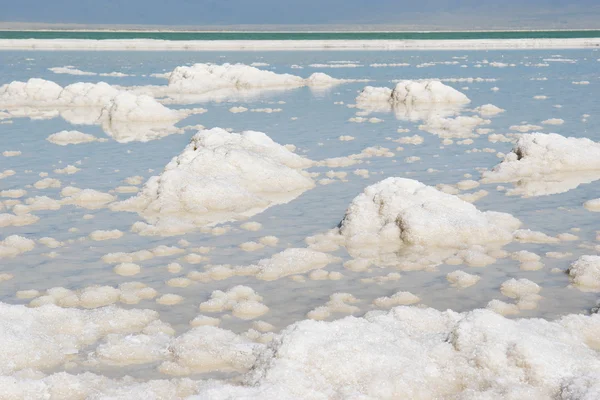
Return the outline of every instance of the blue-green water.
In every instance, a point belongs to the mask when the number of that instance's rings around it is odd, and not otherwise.
[[[96,32],[80,31],[0,31],[0,39],[91,39],[96,40],[119,39],[141,39],[174,40],[453,40],[476,39],[513,39],[552,38],[556,39],[571,38],[600,38],[600,30],[586,30],[584,31],[514,31],[470,32],[157,32],[109,31]]]

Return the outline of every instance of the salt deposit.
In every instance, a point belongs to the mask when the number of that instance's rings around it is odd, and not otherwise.
[[[568,272],[573,284],[574,285],[582,290],[589,291],[600,291],[600,256],[595,256],[587,255],[581,257],[570,266]]]
[[[114,210],[136,211],[146,219],[148,223],[136,223],[133,230],[144,235],[167,235],[180,234],[199,226],[203,226],[250,217],[273,205],[288,202],[315,185],[313,181],[302,173],[302,169],[312,165],[312,161],[295,154],[273,141],[264,133],[249,131],[240,134],[227,132],[219,127],[197,133],[183,152],[169,163],[161,175],[150,178],[137,196],[113,205]]]
[[[201,303],[199,307],[200,311],[207,312],[216,312],[231,311],[234,316],[243,319],[253,319],[268,312],[269,308],[261,303],[262,299],[252,288],[240,285],[232,288],[225,292],[221,291],[215,291],[211,294],[211,298],[205,302]]]
[[[33,250],[35,246],[35,242],[34,241],[21,236],[16,235],[12,235],[7,237],[0,241],[0,258],[10,258],[15,257],[23,253]]]
[[[387,297],[381,297],[374,300],[373,303],[376,306],[382,308],[389,308],[400,305],[408,305],[420,302],[420,298],[413,294],[409,292],[400,291],[396,293],[391,296]]]
[[[117,239],[123,236],[123,232],[122,232],[118,230],[97,230],[90,233],[89,238],[96,241],[100,241],[113,239]]]
[[[64,146],[71,144],[77,144],[93,142],[97,140],[95,136],[77,131],[62,131],[48,136],[47,140],[52,143]]]
[[[351,314],[359,312],[360,308],[351,304],[360,302],[352,294],[348,293],[339,292],[331,295],[328,302],[323,306],[318,307],[308,313],[306,317],[316,320],[323,320],[329,318],[332,313],[340,313]]]
[[[347,246],[356,247],[383,246],[387,245],[406,246],[455,247],[460,248],[471,244],[506,243],[512,239],[512,232],[521,224],[517,219],[508,214],[492,212],[481,212],[472,205],[452,195],[446,194],[414,180],[399,178],[388,178],[367,188],[352,201],[341,224],[339,231],[346,241]]]
[[[512,151],[505,156],[504,160],[490,171],[482,172],[482,182],[486,183],[499,182],[515,182],[515,188],[508,191],[508,195],[537,196],[565,192],[578,186],[582,183],[588,183],[600,178],[600,144],[585,138],[566,137],[556,134],[533,133],[521,135]]]
[[[189,66],[180,66],[164,76],[168,78],[168,86],[148,86],[132,88],[134,92],[144,94],[151,94],[155,97],[168,96],[169,102],[182,103],[195,103],[207,101],[218,101],[251,98],[266,90],[278,90],[296,88],[307,86],[315,88],[333,86],[354,80],[336,79],[322,73],[315,73],[305,79],[296,75],[286,74],[280,74],[267,70],[263,70],[244,64],[222,64],[199,63]],[[243,112],[244,107],[234,107],[232,112]]]
[[[362,318],[349,317],[329,323],[304,321],[287,329],[259,354],[242,386],[224,383],[209,383],[202,388],[196,398],[224,399],[229,398],[324,398],[354,396],[373,398],[478,398],[553,398],[562,395],[566,398],[586,398],[598,392],[595,377],[600,371],[600,363],[596,349],[597,341],[593,332],[598,329],[598,316],[571,315],[555,321],[519,319],[511,321],[489,310],[476,310],[464,313],[447,312],[411,307],[398,307],[387,313],[373,312]],[[522,380],[525,375],[531,379]]]
[[[270,281],[294,274],[301,274],[316,269],[322,268],[332,263],[336,263],[341,261],[341,259],[325,253],[309,249],[295,248],[289,248],[281,252],[276,254],[270,258],[260,260],[257,264],[244,268],[255,275],[258,279]]]
[[[89,209],[96,209],[105,207],[109,203],[116,199],[115,197],[107,193],[100,192],[93,189],[80,189],[75,187],[67,186],[61,192],[61,196],[63,196],[61,203],[67,205],[74,205]]]
[[[49,110],[55,112],[48,117],[53,117],[59,114],[68,121],[77,124],[100,124],[106,133],[121,142],[152,140],[178,131],[172,125],[191,114],[204,112],[204,109],[172,110],[159,103],[154,99],[144,94],[137,95],[114,87],[103,82],[97,83],[86,83],[80,82],[63,87],[53,82],[41,79],[33,78],[26,82],[14,81],[0,87],[0,109],[16,110],[16,116],[34,116]],[[76,131],[64,131],[47,138],[52,142],[63,145],[93,141],[93,137],[85,136]],[[146,126],[137,126],[144,122]]]
[[[464,288],[472,286],[476,284],[481,278],[476,275],[470,274],[460,270],[455,271],[450,273],[446,275],[447,280],[452,284],[460,288]]]
[[[478,126],[491,123],[491,121],[477,116],[458,116],[454,118],[433,117],[427,119],[425,124],[419,125],[419,129],[438,136],[443,139],[466,138],[474,137],[478,136],[472,131]]]
[[[131,333],[140,331],[150,323],[157,319],[158,315],[155,311],[147,310],[125,310],[111,307],[94,310],[64,309],[51,305],[34,308],[0,303],[0,310],[2,325],[3,339],[0,346],[0,353],[3,359],[10,362],[4,362],[0,368],[0,373],[6,375],[16,371],[28,369],[44,369],[58,366],[87,346],[112,333]]]

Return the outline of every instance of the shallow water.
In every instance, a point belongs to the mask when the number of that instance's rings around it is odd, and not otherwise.
[[[189,247],[210,246],[210,264],[248,265],[290,247],[305,247],[304,238],[336,227],[350,202],[364,187],[391,176],[409,177],[430,185],[456,183],[465,179],[479,179],[479,168],[490,169],[500,161],[495,152],[509,153],[512,143],[490,143],[485,135],[474,137],[471,145],[442,145],[442,138],[419,129],[420,122],[397,120],[392,113],[375,113],[381,123],[356,123],[348,121],[359,110],[347,107],[365,85],[392,87],[394,79],[453,78],[477,77],[497,80],[492,82],[445,82],[471,98],[462,115],[474,115],[469,109],[489,103],[507,110],[482,127],[498,133],[511,133],[510,125],[541,124],[543,131],[600,141],[600,102],[598,95],[600,53],[592,50],[512,51],[331,52],[210,53],[176,52],[0,52],[0,84],[37,77],[61,84],[105,81],[113,85],[131,86],[167,83],[164,79],[152,78],[148,74],[170,71],[177,66],[200,62],[269,63],[264,69],[306,77],[319,70],[336,78],[369,79],[369,83],[359,82],[343,84],[321,92],[303,88],[260,94],[251,100],[178,105],[169,107],[205,107],[209,112],[182,120],[177,126],[201,124],[207,127],[232,128],[234,132],[253,130],[264,132],[278,143],[298,146],[296,152],[314,160],[354,154],[369,146],[388,147],[395,157],[372,157],[361,164],[340,168],[314,167],[311,172],[340,171],[348,172],[347,181],[317,186],[288,204],[275,206],[249,219],[263,224],[258,232],[240,229],[241,222],[227,223],[232,229],[221,237],[199,232],[173,237],[143,237],[129,231],[132,224],[141,218],[135,213],[113,212],[106,208],[91,210],[64,205],[59,211],[37,211],[40,221],[28,226],[2,228],[2,238],[15,233],[35,240],[47,236],[66,242],[66,246],[51,250],[38,243],[34,250],[11,259],[2,259],[0,272],[14,274],[14,279],[0,283],[0,300],[13,304],[28,304],[14,296],[18,290],[33,289],[43,290],[58,286],[76,289],[91,285],[113,285],[138,280],[156,289],[160,294],[175,293],[185,297],[182,303],[169,307],[148,299],[133,307],[155,309],[180,332],[187,330],[189,321],[199,314],[198,305],[209,298],[212,290],[225,290],[240,284],[252,287],[271,310],[259,318],[279,328],[306,318],[307,312],[325,303],[334,292],[349,292],[359,299],[360,315],[375,308],[371,300],[403,290],[421,297],[420,305],[462,311],[484,307],[491,299],[512,300],[500,294],[499,285],[510,278],[528,278],[542,287],[538,309],[523,311],[518,315],[551,318],[566,314],[586,312],[594,306],[599,295],[570,288],[566,268],[582,254],[596,254],[596,250],[579,247],[583,244],[594,244],[600,215],[585,210],[583,202],[597,197],[597,181],[560,194],[528,198],[508,197],[493,184],[479,186],[490,194],[475,203],[479,209],[507,212],[522,220],[522,227],[552,235],[568,232],[576,234],[580,240],[548,244],[509,244],[507,251],[529,250],[541,256],[545,267],[537,271],[520,271],[519,262],[508,257],[482,268],[441,264],[435,271],[404,271],[375,267],[363,272],[353,272],[336,263],[324,269],[343,273],[343,279],[297,282],[288,277],[269,282],[250,277],[236,277],[208,283],[194,283],[185,289],[166,286],[165,280],[203,269],[204,262],[195,266],[179,259],[187,253],[141,261],[141,273],[131,277],[118,276],[100,257],[111,252],[130,252],[162,245],[177,246],[180,239],[190,241]],[[138,174],[146,179],[161,172],[163,167],[184,149],[195,130],[144,143],[118,143],[106,135],[99,126],[74,126],[61,118],[42,120],[15,117],[10,124],[0,124],[0,151],[22,151],[18,157],[0,157],[0,170],[13,169],[16,175],[0,180],[0,190],[25,188],[27,195],[60,198],[60,188],[39,190],[31,187],[42,171],[70,186],[107,192],[124,185],[123,179]],[[76,129],[109,141],[61,147],[44,140],[54,132]],[[444,276],[457,269],[482,276],[477,285],[464,289],[453,288]],[[123,78],[56,74],[47,69],[69,65],[88,72],[121,72],[132,75]],[[269,235],[278,236],[280,244],[249,253],[237,246]],[[240,333],[252,324],[224,313],[203,313],[222,318],[221,327]],[[86,238],[93,230],[118,229],[126,233],[122,238],[97,242]],[[272,114],[249,112],[235,114],[228,111],[231,106],[282,108]],[[400,271],[402,279],[383,283],[363,283],[361,279],[385,275]],[[390,139],[417,134],[424,137],[423,145],[395,144]],[[341,60],[360,65],[352,68],[314,68],[309,64],[325,64]],[[82,170],[72,175],[57,175],[52,170],[74,164]],[[180,262],[184,270],[171,275],[165,267],[171,262]],[[544,256],[546,252],[570,252],[569,256],[558,260]],[[374,68],[373,63],[407,63],[411,66]],[[542,125],[542,120],[562,118],[564,125]],[[357,168],[370,170],[368,179],[351,173]],[[484,61],[515,65],[501,68],[479,63]],[[333,253],[345,260],[350,258],[343,249]],[[354,136],[352,141],[338,141],[340,135]],[[421,160],[408,164],[404,158],[418,156]],[[494,152],[466,152],[490,147]],[[574,62],[543,61],[550,59],[568,59]],[[113,193],[121,200],[132,195]],[[54,259],[45,255],[52,251],[59,253]],[[425,63],[457,62],[430,66]],[[407,133],[397,133],[398,128],[410,129]],[[544,68],[527,65],[545,63]],[[590,84],[572,84],[583,80]],[[82,219],[88,213],[95,218]],[[533,99],[542,94],[547,99]]]

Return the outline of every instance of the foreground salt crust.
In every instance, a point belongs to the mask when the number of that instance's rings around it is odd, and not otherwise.
[[[520,136],[512,151],[505,156],[504,160],[490,171],[482,172],[482,183],[507,182],[515,182],[515,187],[506,193],[510,195],[520,195],[525,197],[547,195],[566,192],[584,183],[589,183],[600,179],[600,144],[589,139],[583,138],[566,137],[556,134],[531,133]]]
[[[53,305],[47,305],[37,308],[29,308],[22,306],[0,303],[0,337],[0,355],[4,361],[0,364],[0,373],[4,375],[23,369],[46,369],[62,364],[86,346],[90,345],[110,333],[128,333],[139,332],[158,317],[158,313],[150,310],[127,310],[111,307],[94,310],[64,309]]]
[[[245,377],[243,386],[207,381],[196,398],[226,399],[233,398],[288,399],[299,398],[327,399],[332,398],[420,398],[491,399],[495,398],[570,399],[594,398],[600,390],[597,377],[600,372],[600,357],[596,349],[599,345],[600,316],[570,315],[555,321],[536,319],[509,320],[489,310],[476,310],[464,313],[412,307],[398,307],[388,312],[372,312],[361,318],[349,317],[332,322],[302,321],[287,328],[259,353],[252,370]]]
[[[347,247],[355,250],[362,249],[368,255],[373,249],[380,253],[384,248],[393,251],[405,247],[449,248],[461,249],[474,245],[503,244],[512,241],[513,231],[519,227],[521,221],[508,214],[490,211],[481,212],[474,206],[456,196],[444,193],[415,180],[400,178],[389,178],[368,187],[352,201],[340,225],[339,232]]]
[[[314,182],[301,170],[312,165],[312,161],[292,153],[285,147],[276,143],[263,133],[251,131],[231,133],[219,128],[198,132],[181,154],[173,158],[160,175],[150,178],[137,196],[112,205],[111,209],[138,212],[148,223],[137,222],[132,229],[143,235],[167,235],[182,234],[195,228],[235,220],[245,219],[274,205],[288,202],[314,186]]]

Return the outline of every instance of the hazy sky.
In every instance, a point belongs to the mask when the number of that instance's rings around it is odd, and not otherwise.
[[[464,22],[484,27],[490,21],[505,21],[507,25],[524,24],[533,21],[543,21],[549,24],[565,24],[585,18],[600,16],[600,0],[420,0],[416,1],[390,0],[223,0],[0,0],[0,21],[11,22],[26,22],[103,24],[192,25],[273,24],[414,24],[460,25]]]

